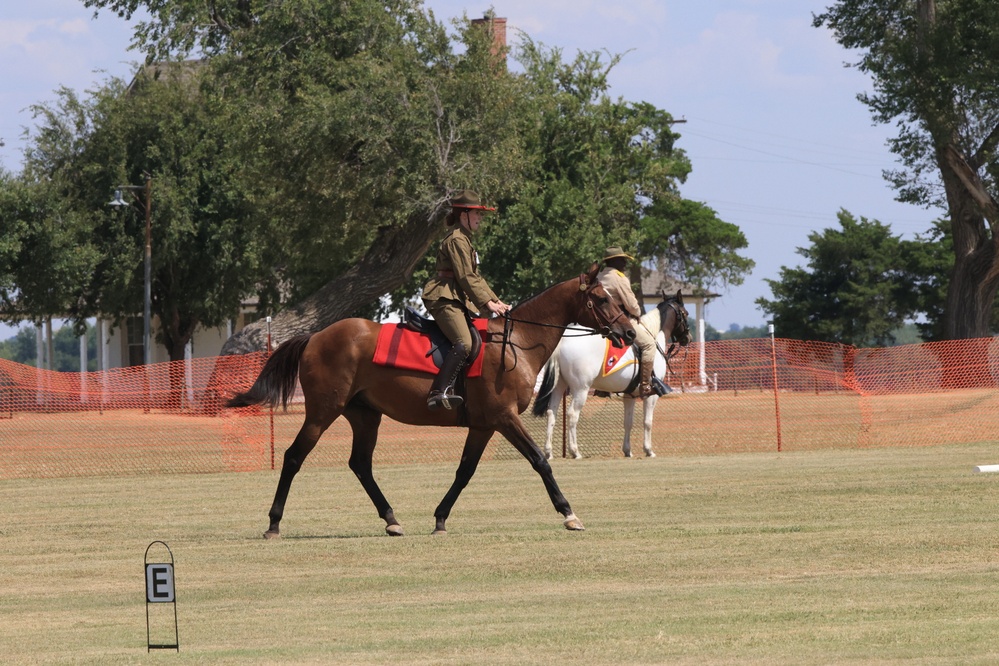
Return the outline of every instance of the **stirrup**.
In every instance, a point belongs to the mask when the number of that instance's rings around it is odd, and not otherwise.
[[[659,397],[672,392],[672,389],[657,377],[653,375],[650,382],[651,390]]]
[[[463,402],[462,396],[451,393],[436,391],[432,391],[427,398],[427,405],[430,410],[436,410],[442,407],[447,410],[451,410],[456,407],[460,406]]]

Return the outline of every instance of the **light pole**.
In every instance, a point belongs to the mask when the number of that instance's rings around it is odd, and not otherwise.
[[[150,325],[151,317],[151,183],[152,179],[150,174],[146,173],[144,186],[121,185],[117,188],[113,199],[108,205],[117,208],[128,205],[122,198],[122,192],[126,190],[130,191],[140,203],[144,203],[145,223],[144,278],[143,344],[143,359],[144,365],[151,365]],[[138,191],[143,191],[143,199],[139,198]]]

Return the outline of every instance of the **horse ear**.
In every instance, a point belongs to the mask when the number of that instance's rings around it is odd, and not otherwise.
[[[588,278],[591,280],[593,280],[599,271],[599,262],[593,262],[587,274]]]
[[[682,305],[683,304],[682,293],[682,289],[678,289],[676,296],[677,301]]]

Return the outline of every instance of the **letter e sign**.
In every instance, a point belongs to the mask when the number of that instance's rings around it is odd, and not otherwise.
[[[173,564],[167,563],[155,563],[146,565],[146,575],[147,601],[151,603],[175,602]]]

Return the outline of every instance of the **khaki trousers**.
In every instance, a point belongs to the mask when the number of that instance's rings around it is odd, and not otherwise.
[[[467,354],[472,350],[472,335],[468,325],[465,308],[456,302],[445,299],[425,303],[428,310],[444,333],[453,344],[461,341]]]
[[[636,337],[635,341],[639,348],[641,353],[640,358],[642,364],[648,364],[647,367],[652,368],[657,350],[656,345],[656,340],[640,321],[634,320],[633,325],[636,333]]]

